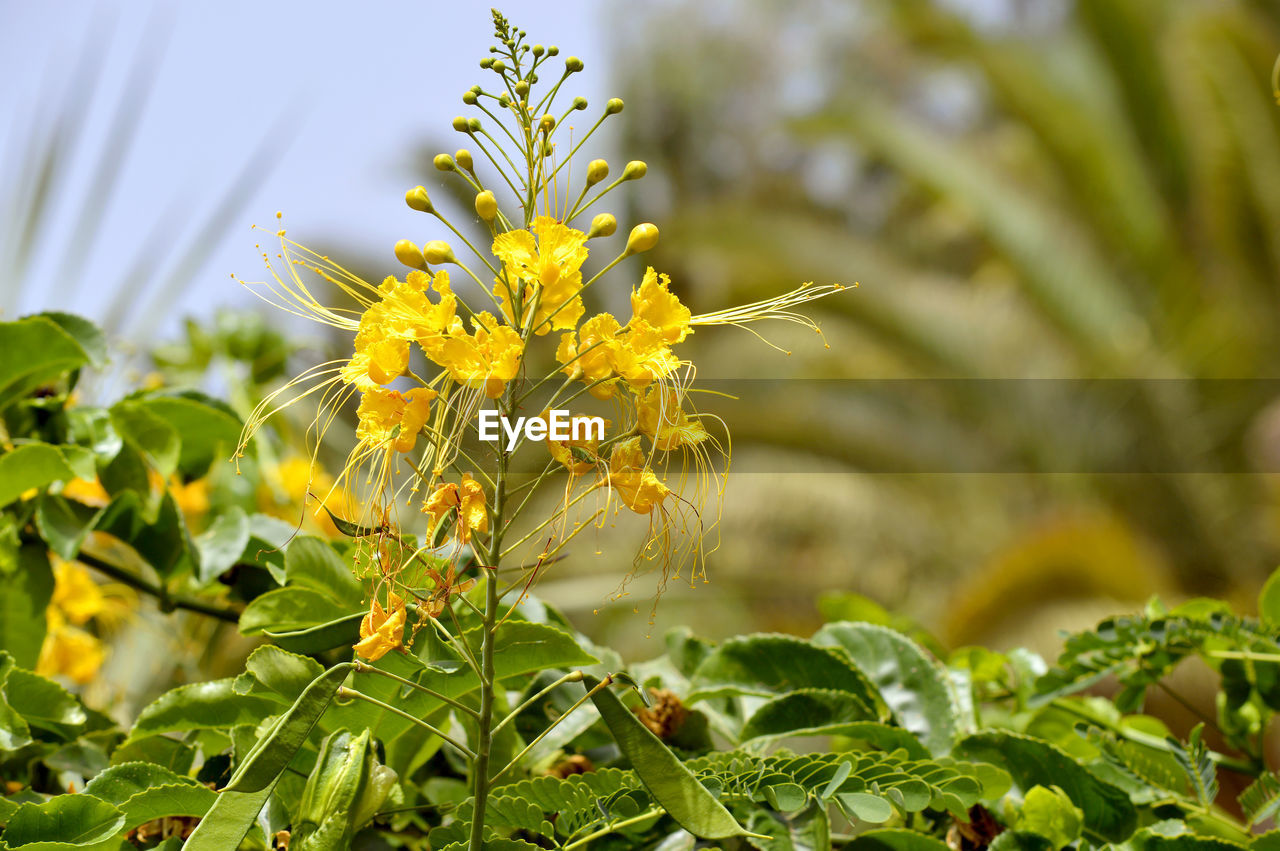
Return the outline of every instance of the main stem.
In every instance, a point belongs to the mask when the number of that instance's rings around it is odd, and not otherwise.
[[[504,534],[504,516],[508,459],[505,447],[499,442],[497,450],[497,471],[493,506],[491,514],[493,524],[486,567],[488,573],[485,578],[486,594],[483,617],[480,689],[480,705],[473,787],[474,803],[468,851],[481,851],[483,843],[483,831],[490,780],[489,773],[490,756],[493,733],[493,712],[495,684],[494,647],[499,600],[497,576]],[[501,410],[503,417],[511,413],[508,395],[504,395]]]

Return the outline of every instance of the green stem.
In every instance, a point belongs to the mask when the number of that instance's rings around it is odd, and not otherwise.
[[[473,718],[478,717],[478,713],[473,709],[452,698],[413,681],[390,672],[372,666],[358,659],[355,663],[355,670],[359,673],[373,673],[390,679],[420,691],[449,705]]]
[[[603,827],[567,845],[563,846],[562,851],[570,851],[601,837],[617,831],[633,824],[637,824],[666,812],[660,808],[655,808],[632,817]]]
[[[535,702],[560,686],[570,682],[578,682],[582,680],[584,674],[580,671],[574,671],[558,679],[523,702],[510,712],[494,729],[495,734],[516,718],[519,714]]]
[[[611,674],[590,690],[537,736],[518,754],[493,777],[495,781],[516,765],[544,738],[556,727],[598,692],[612,684],[613,679]]]
[[[408,713],[377,699],[358,691],[344,687],[340,687],[337,693],[338,697],[343,698],[362,700],[383,709],[429,731],[457,749],[470,760],[475,761],[477,755],[464,745],[432,725]]]
[[[125,569],[81,551],[76,558],[80,562],[132,588],[157,598],[162,609],[166,611],[177,609],[198,613],[230,623],[239,623],[240,612],[189,599],[172,597],[164,587],[150,582]]]

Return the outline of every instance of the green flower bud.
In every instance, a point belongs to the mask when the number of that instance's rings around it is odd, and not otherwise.
[[[495,61],[494,57],[486,57],[480,61],[480,67],[486,70],[492,67]]]
[[[592,186],[606,179],[610,170],[607,161],[603,159],[595,159],[588,164],[587,171],[587,185]]]
[[[523,98],[527,95],[530,89],[530,85],[526,80],[521,80],[516,83],[514,89],[517,95]]]
[[[478,95],[469,89],[462,97],[464,104],[469,105],[476,105],[478,102]]]
[[[509,95],[504,92],[499,97],[499,105],[505,108],[511,104],[511,99]]]
[[[545,134],[550,134],[555,126],[555,118],[550,115],[544,115],[539,122],[539,130]]]
[[[368,824],[389,798],[396,798],[397,775],[392,769],[378,763],[370,731],[366,730],[354,737],[347,730],[332,733],[323,741],[315,768],[309,776],[300,799],[291,837],[291,847],[296,851],[312,851],[349,846],[354,835]]]
[[[448,263],[456,263],[456,259],[450,244],[441,240],[434,240],[425,244],[422,248],[422,252],[427,263],[434,265],[440,265]]]
[[[479,132],[481,129],[481,121],[477,118],[472,118],[468,120],[468,130],[472,133]]]
[[[455,154],[455,159],[458,166],[467,171],[473,171],[474,167],[474,163],[471,153],[466,149],[459,149]]]
[[[532,54],[536,57],[540,57],[544,54],[545,50],[544,46],[540,44],[536,44],[532,46]]]
[[[570,56],[565,61],[567,73],[574,73],[582,71],[584,67],[584,64],[581,59],[575,56]]]
[[[659,233],[657,227],[651,223],[643,223],[631,229],[624,254],[626,256],[649,251],[657,244]],[[427,258],[430,262],[430,254]]]
[[[615,217],[611,214],[607,213],[600,213],[593,218],[590,228],[587,234],[587,239],[591,239],[597,237],[607,237],[612,235],[616,232],[617,224]]]
[[[444,152],[435,156],[433,163],[438,170],[447,172],[455,170],[456,166],[454,159]]]
[[[426,270],[426,263],[422,252],[415,243],[407,239],[401,239],[394,245],[394,252],[398,261],[411,268]]]
[[[547,56],[554,56],[558,55],[559,51],[558,46],[552,45],[547,50]]]
[[[504,62],[500,59],[496,59],[492,64],[492,69],[500,73],[505,71],[506,67]]]
[[[627,164],[624,170],[622,177],[624,181],[634,180],[643,178],[647,173],[647,166],[645,162],[641,161],[632,161]]]
[[[614,115],[623,111],[624,103],[622,99],[614,97],[607,101],[605,111],[607,115]]]
[[[425,187],[420,185],[407,191],[405,197],[405,202],[410,208],[418,211],[430,213],[434,209]]]
[[[574,99],[572,103],[573,108],[580,111],[586,109],[588,105],[588,102],[586,98],[579,96]]]
[[[496,198],[493,192],[489,190],[485,190],[476,195],[475,200],[475,209],[480,218],[486,222],[491,222],[495,219],[497,212],[497,205]]]
[[[455,131],[464,133],[468,131],[468,126],[466,117],[462,116],[456,116],[452,121],[452,126]]]

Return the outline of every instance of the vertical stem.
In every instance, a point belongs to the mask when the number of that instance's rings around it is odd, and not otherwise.
[[[474,803],[469,843],[469,851],[481,851],[483,843],[483,831],[490,780],[489,767],[493,736],[493,712],[495,692],[494,648],[499,601],[497,575],[504,534],[504,511],[506,499],[507,455],[505,447],[499,442],[497,450],[497,470],[493,508],[491,514],[493,525],[488,549],[485,605],[483,622],[481,660],[480,707],[473,785]],[[509,392],[500,406],[503,417],[511,413]]]

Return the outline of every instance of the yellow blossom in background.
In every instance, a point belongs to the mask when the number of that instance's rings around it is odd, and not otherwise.
[[[361,640],[352,648],[358,655],[370,661],[376,661],[389,652],[401,646],[406,618],[405,602],[397,595],[391,594],[388,601],[388,606],[385,610],[375,599],[371,609],[362,620],[360,627]]]
[[[110,503],[110,496],[105,489],[97,479],[89,480],[76,478],[68,481],[62,487],[61,495],[91,507],[99,508],[104,507]]]
[[[311,460],[296,455],[263,469],[263,480],[257,492],[257,507],[262,513],[297,524],[304,505],[314,496],[318,504],[309,513],[319,531],[328,537],[337,537],[340,533],[325,509],[340,517],[348,511],[350,499],[345,490],[336,487],[333,477],[317,468]]]
[[[105,659],[105,650],[100,639],[84,630],[60,622],[60,618],[54,615],[48,618],[49,626],[36,667],[36,673],[46,676],[62,676],[79,685],[85,685],[95,678]]]
[[[68,562],[55,557],[52,563],[55,584],[50,606],[65,616],[66,620],[75,625],[82,625],[105,611],[105,599],[99,585],[94,581],[85,567],[76,562]]]

